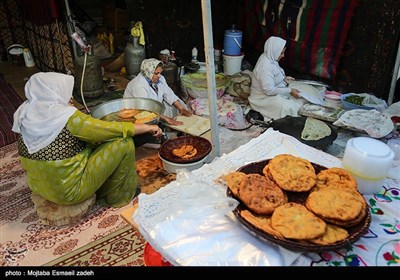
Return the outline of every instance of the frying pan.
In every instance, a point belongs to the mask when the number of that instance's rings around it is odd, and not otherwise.
[[[263,122],[258,120],[254,120],[252,121],[261,126],[269,128],[270,127],[280,132],[294,137],[301,142],[305,144],[321,150],[327,149],[333,142],[337,137],[337,133],[336,128],[332,125],[325,122],[331,129],[331,133],[330,135],[318,140],[304,140],[301,138],[301,134],[304,128],[305,122],[308,117],[297,117],[288,116],[275,120],[273,119],[267,122]]]

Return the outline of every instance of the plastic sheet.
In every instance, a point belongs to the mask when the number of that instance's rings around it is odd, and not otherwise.
[[[134,219],[139,226],[140,231],[146,240],[173,265],[192,266],[222,266],[243,265],[258,266],[281,265],[282,259],[276,246],[269,246],[254,238],[248,232],[238,229],[242,225],[231,221],[235,218],[231,212],[237,205],[237,201],[226,196],[226,189],[216,184],[210,184],[200,181],[198,177],[184,170],[180,170],[176,181],[149,196],[145,194],[139,194],[139,211],[135,212]]]
[[[208,98],[207,77],[207,73],[190,73],[181,77],[181,86],[182,90],[185,94],[190,96],[193,98]],[[228,77],[222,74],[216,74],[215,76],[216,88],[216,92],[217,98],[220,98],[225,92],[226,87],[229,85],[230,81]]]
[[[373,95],[364,93],[358,95],[363,96],[365,97],[362,102],[362,105],[375,108],[377,110],[382,112],[383,110],[387,108],[387,104],[385,100],[380,99]]]
[[[382,100],[371,94],[365,93],[347,93],[343,95],[342,96],[342,100],[344,109],[348,110],[355,109],[375,109],[381,112],[385,110],[387,108],[387,104],[386,101]],[[360,97],[364,97],[361,103],[361,105],[354,104],[346,100],[347,97],[352,95]]]

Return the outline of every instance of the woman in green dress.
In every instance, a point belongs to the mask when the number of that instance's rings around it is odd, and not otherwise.
[[[110,122],[97,119],[81,112],[71,105],[74,82],[73,76],[52,72],[40,72],[31,76],[25,86],[25,94],[27,99],[17,110],[14,114],[14,122],[12,130],[18,134],[18,149],[22,165],[27,173],[27,183],[32,192],[37,194],[48,200],[61,205],[74,205],[90,198],[95,194],[98,202],[103,205],[110,205],[114,207],[121,207],[130,203],[136,193],[138,186],[138,176],[136,171],[134,135],[149,133],[156,137],[161,137],[162,131],[157,125],[135,124],[129,122]]]

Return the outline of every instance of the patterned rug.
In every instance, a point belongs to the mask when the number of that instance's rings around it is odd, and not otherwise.
[[[124,266],[143,266],[143,251],[145,242],[139,232],[135,231],[121,216],[120,213],[134,204],[136,200],[135,198],[130,205],[120,208],[94,206],[90,214],[78,223],[69,226],[57,227],[50,227],[41,224],[35,211],[33,203],[30,198],[31,192],[26,183],[26,174],[20,163],[17,151],[17,145],[14,143],[0,148],[0,266],[31,266],[54,265],[62,266],[66,265],[83,266]],[[147,178],[140,176],[141,190],[146,193],[150,193],[169,182],[175,179],[174,175],[165,174],[154,156],[154,159],[144,158],[137,162],[139,175],[147,175]],[[153,173],[152,168],[158,169]]]
[[[144,266],[143,254],[145,245],[145,241],[139,232],[135,230],[132,226],[128,225],[105,237],[80,248],[66,255],[48,263],[44,266]]]

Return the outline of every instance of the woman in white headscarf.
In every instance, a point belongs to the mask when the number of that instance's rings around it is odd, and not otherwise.
[[[153,58],[142,60],[140,73],[133,79],[129,82],[124,92],[124,98],[137,97],[147,98],[156,100],[164,104],[166,110],[160,117],[160,119],[171,125],[180,125],[184,123],[172,119],[179,114],[186,116],[191,116],[192,112],[188,110],[186,105],[172,90],[167,83],[165,77],[161,75],[164,65],[162,61]]]
[[[287,116],[285,115],[298,116],[298,111],[300,108],[306,101],[300,97],[300,92],[296,89],[292,89],[288,87],[288,83],[294,80],[294,77],[286,76],[284,71],[279,65],[279,60],[284,56],[286,41],[281,38],[272,36],[265,42],[264,51],[259,58],[253,71],[251,90],[248,100],[252,109],[261,113],[266,120],[271,119],[277,119]]]
[[[138,189],[138,180],[135,161],[135,147],[132,136],[139,134],[150,133],[156,137],[160,137],[162,132],[158,125],[134,124],[130,122],[111,122],[99,120],[81,112],[71,105],[74,82],[73,76],[52,72],[40,72],[31,76],[25,86],[25,94],[27,99],[17,110],[14,114],[14,122],[12,130],[18,134],[18,149],[22,166],[26,170],[28,185],[32,192],[39,195],[48,200],[61,205],[75,205],[84,201],[96,194],[96,199],[102,204],[119,207],[129,204]]]

